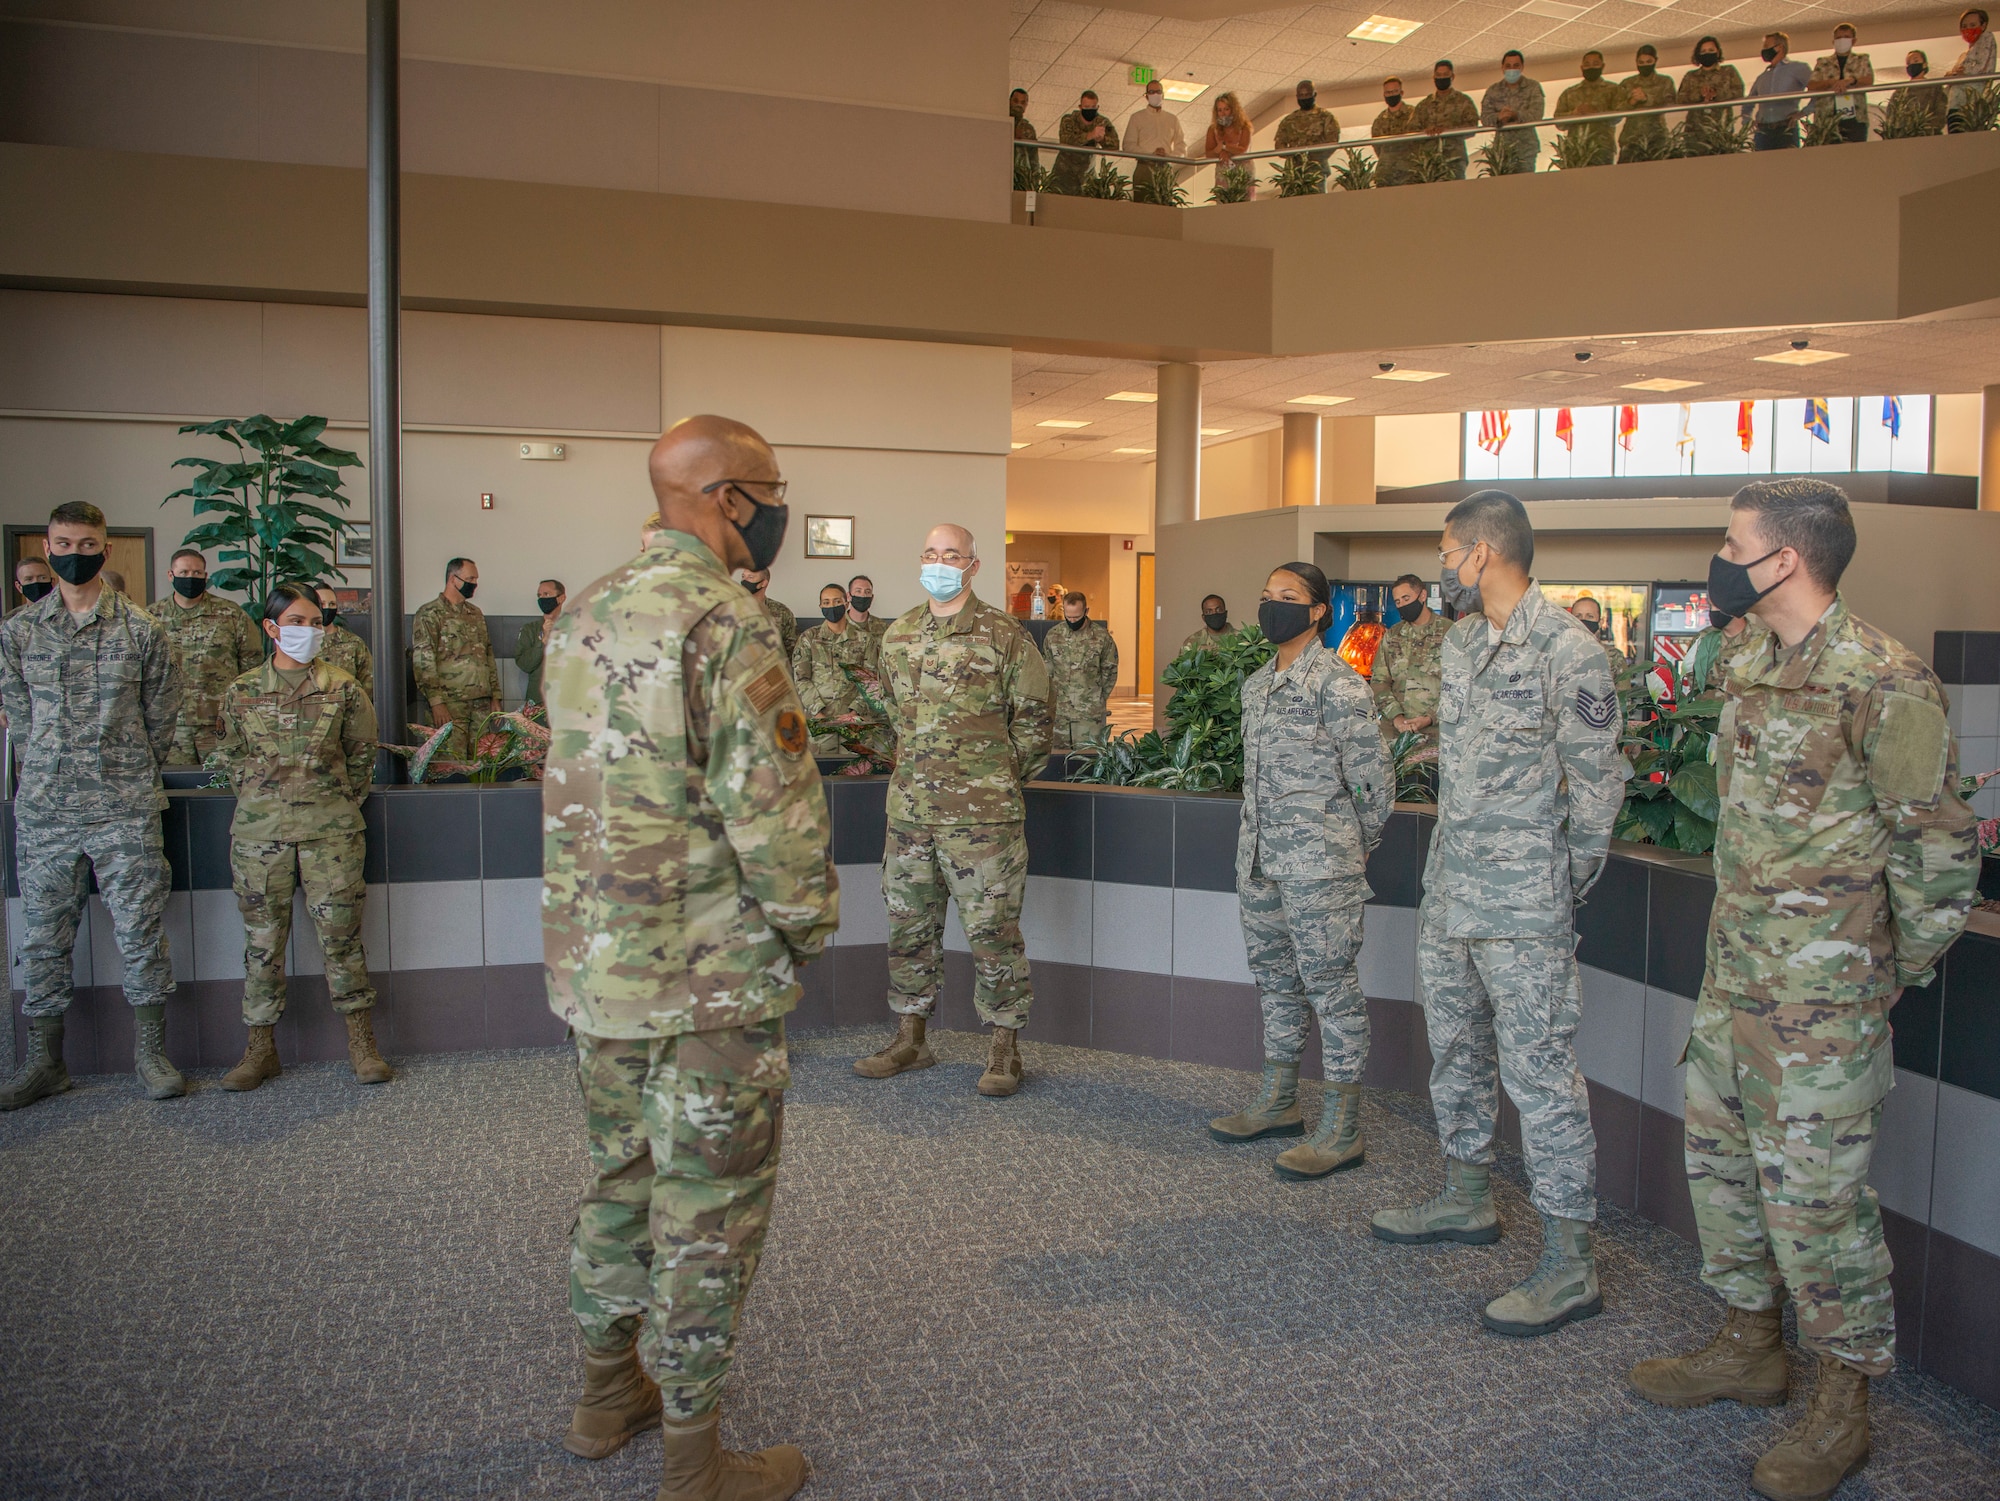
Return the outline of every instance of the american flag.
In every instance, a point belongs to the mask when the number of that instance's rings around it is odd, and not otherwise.
[[[1572,410],[1568,406],[1558,410],[1555,425],[1555,435],[1566,449],[1573,452],[1574,426]]]
[[[1482,413],[1478,446],[1496,456],[1501,452],[1509,438],[1511,431],[1509,416],[1506,411],[1487,410]]]

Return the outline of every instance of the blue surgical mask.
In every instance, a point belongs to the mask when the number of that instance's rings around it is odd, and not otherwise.
[[[923,564],[920,570],[920,584],[927,594],[940,602],[947,602],[961,593],[964,587],[964,570],[944,563]]]
[[[1521,82],[1524,75],[1522,69],[1516,68],[1510,68],[1503,71],[1504,80],[1509,84],[1517,84]]]

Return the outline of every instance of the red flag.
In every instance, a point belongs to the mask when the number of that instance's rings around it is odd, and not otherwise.
[[[1754,439],[1753,403],[1746,400],[1739,402],[1739,412],[1736,430],[1742,450],[1747,454],[1752,450]]]
[[[1555,434],[1566,450],[1573,451],[1574,428],[1572,411],[1567,406],[1558,410],[1555,426]]]
[[[1618,444],[1629,452],[1631,450],[1638,426],[1637,408],[1633,405],[1624,405],[1619,408],[1618,425]]]
[[[1489,410],[1482,413],[1478,445],[1496,457],[1504,447],[1510,435],[1510,423],[1508,414],[1505,410],[1497,411]]]

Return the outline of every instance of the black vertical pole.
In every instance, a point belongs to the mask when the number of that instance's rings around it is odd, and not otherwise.
[[[369,457],[372,534],[372,607],[373,693],[382,742],[407,744],[403,634],[403,576],[400,504],[401,455],[400,368],[400,133],[399,0],[367,0],[368,170]],[[376,781],[395,782],[398,759],[385,750],[377,755]]]

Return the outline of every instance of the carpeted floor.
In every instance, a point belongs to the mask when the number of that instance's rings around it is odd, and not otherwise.
[[[1753,1458],[1800,1410],[1664,1412],[1626,1394],[1621,1375],[1640,1356],[1700,1344],[1716,1319],[1684,1242],[1615,1210],[1603,1225],[1604,1316],[1542,1340],[1506,1341],[1476,1326],[1477,1305],[1515,1280],[1535,1256],[1533,1217],[1514,1176],[1500,1190],[1509,1236],[1495,1248],[1392,1248],[1366,1235],[1370,1210],[1430,1190],[1438,1159],[1425,1106],[1405,1096],[1370,1096],[1368,1166],[1320,1184],[1280,1183],[1267,1168],[1281,1142],[1226,1149],[1207,1140],[1202,1123],[1247,1093],[1247,1075],[1031,1044],[1029,1086],[1011,1102],[977,1098],[978,1038],[943,1034],[939,1068],[878,1085],[847,1070],[876,1031],[798,1037],[776,1226],[750,1306],[724,1429],[737,1444],[797,1441],[817,1467],[806,1497],[1254,1497],[1741,1498]],[[126,1077],[85,1080],[73,1095],[0,1120],[0,1497],[650,1497],[658,1481],[656,1438],[592,1466],[558,1449],[578,1369],[566,1304],[566,1235],[582,1167],[578,1105],[565,1055],[545,1052],[416,1058],[390,1087],[360,1091],[341,1067],[301,1068],[248,1097],[203,1085],[189,1100],[149,1105]],[[1875,1459],[1843,1499],[2000,1496],[2000,1415],[1918,1375],[1877,1384]]]

